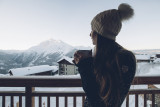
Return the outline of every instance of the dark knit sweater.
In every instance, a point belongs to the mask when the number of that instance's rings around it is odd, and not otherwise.
[[[96,80],[95,74],[93,72],[94,67],[93,60],[95,60],[91,57],[83,59],[77,64],[77,65],[79,73],[80,73],[82,84],[83,89],[86,95],[86,98],[84,103],[84,107],[113,107],[114,101],[112,101],[108,104],[110,105],[105,105],[98,93],[99,92],[99,88],[97,83]],[[117,69],[119,66],[120,71],[117,72],[120,72],[122,76],[122,80],[119,81],[121,81],[120,88],[120,100],[118,105],[120,105],[117,107],[121,107],[122,104],[126,96],[127,95],[131,85],[131,83],[134,77],[136,68],[136,62],[135,57],[132,52],[128,51],[123,49],[123,50],[118,51],[117,57],[118,59],[118,64],[119,62]],[[115,64],[116,66],[117,62],[115,59]]]

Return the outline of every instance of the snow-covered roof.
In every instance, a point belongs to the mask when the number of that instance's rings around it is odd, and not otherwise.
[[[157,86],[155,87],[160,88],[160,85],[154,84],[154,86]]]
[[[156,57],[155,53],[154,55],[149,56],[151,57]]]
[[[73,64],[72,60],[74,59],[66,56],[63,56],[60,60],[56,61],[59,62],[65,59],[67,61],[72,64]]]
[[[149,60],[150,59],[150,55],[135,55],[136,59],[139,60]]]
[[[160,63],[160,58],[158,58],[153,61],[155,63]]]
[[[46,65],[43,65],[39,66],[34,66],[30,67],[18,68],[8,70],[11,71],[14,77],[15,76],[24,76],[37,73],[48,71],[52,70],[54,72],[58,70],[58,66],[52,66]]]

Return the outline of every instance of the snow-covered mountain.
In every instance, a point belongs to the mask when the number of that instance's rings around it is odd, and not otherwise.
[[[29,52],[36,52],[40,54],[44,53],[45,55],[57,52],[65,54],[69,52],[69,51],[74,49],[74,47],[68,44],[63,42],[63,41],[51,39],[48,40],[43,42],[36,46],[32,47],[26,51]]]
[[[81,46],[75,47],[68,44],[64,42],[59,40],[50,39],[48,40],[43,42],[36,46],[34,46],[30,48],[27,50],[22,51],[12,50],[0,50],[0,73],[3,73],[7,71],[12,68],[25,67],[29,66],[44,65],[57,65],[57,61],[64,56],[74,57],[73,56],[74,52],[79,49],[91,49],[91,47],[87,47]]]

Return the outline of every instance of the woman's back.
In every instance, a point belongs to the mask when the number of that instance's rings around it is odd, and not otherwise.
[[[99,95],[99,90],[100,88],[97,82],[96,81],[96,77],[94,73],[94,66],[93,61],[95,60],[92,57],[88,58],[81,60],[77,66],[78,66],[82,81],[82,85],[87,97],[84,104],[84,107],[117,107],[112,105],[115,105],[115,100],[113,99],[108,99],[108,105],[106,106]],[[134,56],[132,52],[122,49],[121,49],[117,52],[116,57],[113,63],[113,67],[115,71],[119,71],[121,76],[121,80],[119,80],[120,84],[119,83],[120,98],[118,101],[118,105],[121,106],[129,90],[130,86],[135,74],[136,65],[136,61]],[[114,96],[117,97],[119,96]]]

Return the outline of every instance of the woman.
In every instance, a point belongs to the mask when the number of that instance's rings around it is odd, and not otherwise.
[[[118,8],[118,10],[114,9],[105,11],[98,14],[94,17],[91,23],[91,26],[92,30],[90,35],[93,42],[93,45],[95,45],[95,52],[93,56],[94,57],[87,56],[80,51],[75,52],[74,57],[74,61],[77,67],[81,77],[82,82],[82,86],[85,92],[86,96],[84,107],[121,107],[122,104],[129,91],[131,84],[135,74],[136,66],[136,62],[135,57],[132,52],[129,51],[125,49],[117,43],[115,41],[116,37],[120,31],[122,26],[122,21],[127,20],[132,17],[134,13],[132,8],[127,4],[121,4]]]

